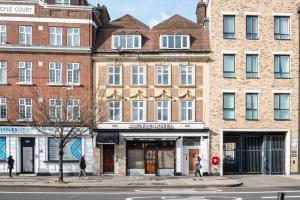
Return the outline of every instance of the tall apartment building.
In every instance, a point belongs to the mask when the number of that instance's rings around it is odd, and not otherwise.
[[[68,106],[68,109],[80,109],[80,105],[92,95],[92,70],[91,53],[95,30],[99,23],[95,17],[94,8],[88,5],[87,0],[53,0],[35,1],[1,0],[0,5],[0,173],[5,173],[7,169],[5,161],[8,155],[12,155],[16,161],[14,171],[19,173],[49,174],[58,172],[58,141],[26,125],[37,112],[37,101],[49,103],[49,113],[58,112]],[[87,172],[92,172],[92,157],[93,151],[92,139],[88,133],[79,138],[72,140],[65,149],[64,159],[66,160],[64,167],[66,173],[76,172],[78,168],[78,160],[81,154],[85,154],[87,162]],[[64,99],[67,90],[74,100],[66,105]]]
[[[299,172],[298,165],[298,107],[299,87],[298,83],[299,73],[299,45],[298,37],[299,31],[297,11],[300,1],[296,0],[281,1],[277,0],[244,1],[232,0],[228,1],[218,0],[208,1],[207,9],[209,21],[211,46],[212,52],[211,57],[213,61],[209,68],[210,80],[209,95],[209,125],[211,133],[211,155],[220,157],[220,165],[211,167],[211,171],[223,174],[289,174]]]
[[[104,96],[99,95],[98,90],[94,89],[94,95],[99,99],[104,98],[107,103],[108,111],[108,120],[97,127],[96,147],[94,151],[94,174],[101,174],[110,173],[122,175],[142,175],[146,174],[167,175],[177,175],[194,173],[194,162],[197,156],[201,156],[205,172],[210,171],[207,167],[209,163],[209,132],[205,123],[208,117],[206,111],[208,102],[207,95],[207,86],[209,53],[210,49],[208,32],[201,24],[203,13],[198,10],[199,23],[195,23],[180,16],[176,15],[150,28],[130,15],[126,15],[102,26],[98,33],[97,48],[93,56],[94,66],[94,84],[105,91]]]

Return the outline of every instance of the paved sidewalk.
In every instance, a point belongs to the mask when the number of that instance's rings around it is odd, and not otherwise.
[[[127,176],[123,177],[115,176],[93,176],[83,177],[79,179],[78,177],[64,177],[65,183],[59,183],[57,177],[46,177],[42,176],[30,177],[15,176],[11,178],[3,176],[0,179],[0,187],[43,187],[57,187],[80,188],[145,188],[149,187],[154,188],[158,187],[161,188],[177,187],[184,188],[195,188],[218,187],[233,187],[242,185],[241,179],[237,178],[233,178],[213,176],[205,177],[199,180],[193,180],[193,177],[180,177],[172,176],[168,177],[148,176]]]

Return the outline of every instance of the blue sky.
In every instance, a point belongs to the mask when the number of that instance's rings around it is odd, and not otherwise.
[[[162,21],[175,14],[179,14],[195,22],[196,18],[195,13],[196,7],[198,0],[88,0],[91,4],[95,5],[99,3],[101,5],[105,5],[108,9],[110,16],[112,20],[116,19],[126,14],[129,14],[133,16],[143,22],[147,25],[151,27]]]

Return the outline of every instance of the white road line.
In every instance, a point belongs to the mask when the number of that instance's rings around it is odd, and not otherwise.
[[[260,197],[263,199],[276,199],[279,197],[275,196],[268,196],[264,197]],[[285,196],[285,198],[300,198],[300,196]]]

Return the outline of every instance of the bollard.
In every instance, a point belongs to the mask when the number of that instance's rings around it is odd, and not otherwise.
[[[284,200],[285,193],[281,192],[280,193],[279,191],[277,200]]]

